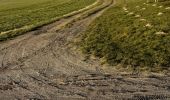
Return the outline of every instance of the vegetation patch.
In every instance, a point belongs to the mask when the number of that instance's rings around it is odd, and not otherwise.
[[[48,23],[53,21],[63,16],[64,15],[74,11],[78,10],[87,6],[95,2],[97,0],[6,0],[2,0],[0,3],[1,8],[0,9],[0,40],[3,40],[8,38],[9,37],[14,37],[12,36],[18,35],[25,32]]]
[[[170,13],[170,9],[166,9],[170,6],[169,0],[165,0],[157,3],[151,2],[146,2],[146,0],[127,0],[127,2],[120,0],[117,5],[113,7],[108,10],[100,17],[95,20],[89,27],[85,33],[81,36],[80,47],[83,53],[90,55],[94,55],[105,60],[101,62],[112,64],[110,65],[116,65],[120,64],[123,66],[130,66],[135,69],[136,68],[157,68],[155,67],[162,68],[169,68],[170,66]]]

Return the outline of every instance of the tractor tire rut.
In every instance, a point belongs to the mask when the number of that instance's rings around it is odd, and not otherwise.
[[[72,42],[79,34],[83,33],[91,22],[102,14],[106,10],[110,7],[114,5],[115,2],[112,0],[101,0],[103,3],[92,8],[88,10],[82,12],[69,17],[63,18],[49,25],[44,26],[38,29],[17,37],[11,40],[0,42],[0,100],[55,100],[123,100],[154,100],[158,99],[162,100],[166,100],[170,99],[170,75],[156,75],[146,76],[131,74],[120,73],[118,72],[112,73],[104,69],[103,70],[99,62],[95,60],[85,61],[83,56],[73,48]]]

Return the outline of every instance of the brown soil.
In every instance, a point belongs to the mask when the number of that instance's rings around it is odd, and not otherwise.
[[[149,76],[129,74],[125,74],[117,72],[108,71],[104,69],[102,69],[101,65],[94,60],[88,61],[84,61],[84,58],[77,52],[73,49],[70,44],[76,37],[78,35],[85,31],[86,27],[97,17],[99,16],[107,9],[114,4],[108,0],[104,0],[103,5],[110,5],[88,16],[82,18],[80,17],[90,11],[94,11],[97,7],[91,9],[75,15],[62,19],[51,24],[40,28],[34,31],[29,32],[24,35],[16,37],[12,40],[5,41],[0,43],[0,100],[42,100],[54,100],[112,100],[116,99],[121,100],[154,100],[158,99],[162,100],[166,100],[170,99],[170,75],[151,75]],[[61,27],[71,22],[73,23],[68,27]]]

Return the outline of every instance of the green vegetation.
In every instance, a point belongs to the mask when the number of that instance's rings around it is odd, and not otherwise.
[[[71,12],[85,7],[95,2],[97,0],[0,0],[0,40],[3,40],[9,37],[14,37],[12,36],[18,35],[25,32],[48,23],[54,21],[58,18],[62,17],[62,16]]]
[[[111,65],[123,64],[121,66],[130,66],[135,69],[140,67],[141,68],[157,68],[155,67],[164,68],[169,68],[170,66],[170,13],[170,9],[167,7],[170,6],[169,0],[165,0],[158,3],[149,2],[151,3],[146,3],[146,0],[127,0],[126,5],[124,1],[119,0],[116,6],[112,7],[105,12],[102,16],[98,18],[90,25],[88,29],[81,37],[80,47],[83,52],[90,55],[94,55],[105,60],[101,62],[112,64]]]

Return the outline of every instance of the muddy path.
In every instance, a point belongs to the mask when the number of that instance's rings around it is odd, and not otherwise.
[[[103,3],[91,9],[66,18],[64,18],[49,25],[45,26],[21,36],[19,36],[12,40],[5,41],[0,43],[0,100],[55,100],[112,100],[116,99],[120,100],[124,99],[135,100],[147,100],[151,99],[153,100],[157,99],[166,100],[170,99],[170,75],[152,75],[148,77],[142,75],[138,76],[133,74],[113,73],[108,71],[101,68],[99,63],[94,60],[88,61],[84,61],[84,58],[76,51],[75,51],[70,43],[74,40],[77,35],[82,33],[92,21],[103,13],[107,9],[115,3],[111,0],[103,0]],[[88,14],[89,12],[93,12],[92,14]],[[64,26],[69,23],[69,26]]]

